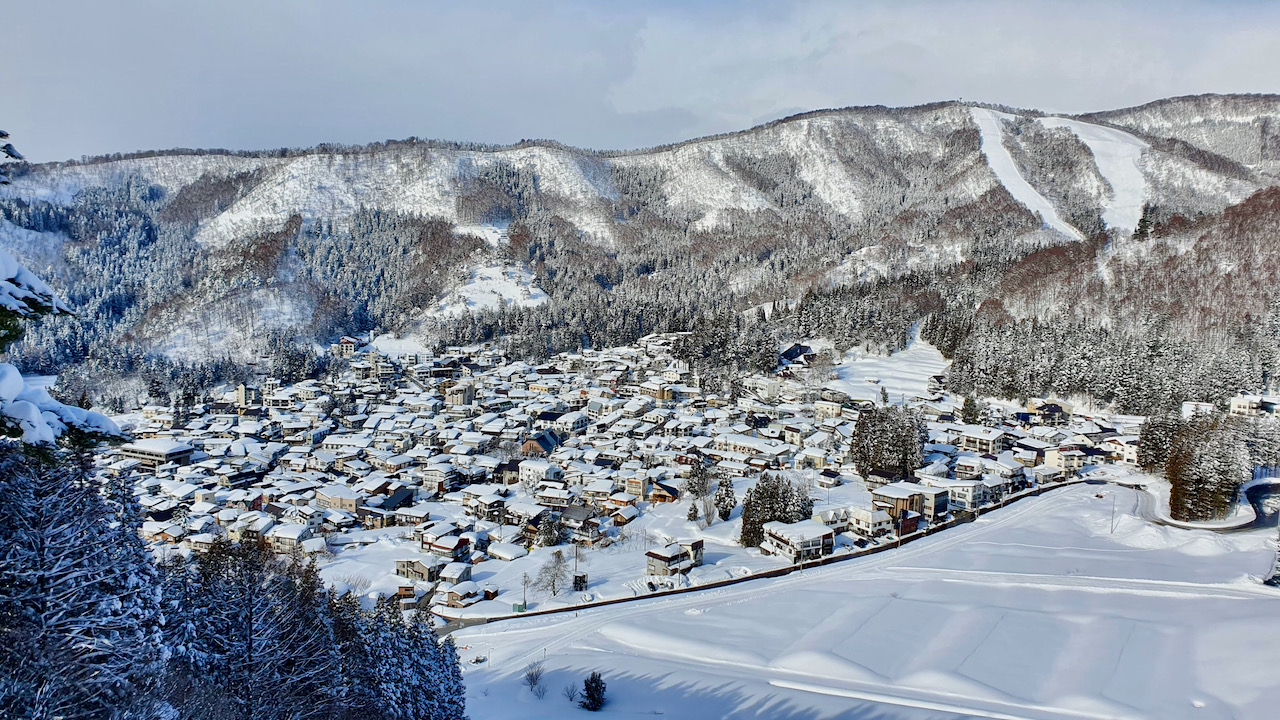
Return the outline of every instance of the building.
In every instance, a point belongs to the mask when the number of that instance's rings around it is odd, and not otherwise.
[[[262,405],[263,396],[261,392],[258,388],[246,385],[242,383],[236,387],[234,402],[235,406],[241,408],[258,407]]]
[[[122,455],[128,459],[137,460],[142,467],[149,471],[154,471],[157,466],[172,463],[178,465],[189,465],[194,450],[192,446],[179,441],[167,438],[151,438],[138,440],[121,446],[120,450]]]
[[[671,543],[663,547],[646,552],[647,575],[666,576],[688,573],[690,569],[701,565],[703,556],[703,541],[700,539],[691,541]]]
[[[945,488],[929,487],[917,487],[922,499],[922,505],[921,514],[927,522],[934,523],[944,519],[949,512],[949,493]]]
[[[561,480],[562,472],[560,468],[542,460],[524,460],[519,463],[519,478],[522,485],[535,485],[544,480]]]
[[[834,547],[834,530],[821,522],[810,520],[804,520],[796,523],[768,522],[763,525],[764,539],[760,547],[762,553],[776,555],[787,558],[791,562],[802,562],[815,559],[832,554]]]
[[[311,526],[305,523],[286,523],[272,526],[266,533],[266,541],[274,553],[288,554],[300,549],[303,542],[315,535]]]
[[[355,512],[362,499],[362,494],[344,485],[332,484],[316,490],[315,500],[316,506],[322,509],[336,509],[351,513]]]
[[[912,483],[898,482],[883,486],[872,491],[873,505],[886,511],[895,522],[899,521],[901,517],[907,513],[922,514],[923,498],[922,486]]]
[[[471,405],[475,399],[475,386],[469,382],[462,382],[454,385],[445,391],[445,402],[450,405]]]
[[[965,425],[961,431],[956,445],[961,449],[983,454],[997,454],[1009,448],[1012,443],[1012,438],[1005,432],[999,429],[973,425]]]

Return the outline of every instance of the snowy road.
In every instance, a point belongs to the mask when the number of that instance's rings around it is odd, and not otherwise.
[[[794,717],[1240,718],[1269,717],[1266,703],[1280,701],[1280,692],[1268,675],[1252,669],[1280,663],[1280,647],[1240,651],[1256,636],[1280,637],[1280,594],[1248,579],[1271,563],[1270,533],[1225,536],[1153,526],[1131,514],[1137,500],[1129,489],[1108,490],[1124,494],[1114,535],[1110,531],[1111,497],[1097,498],[1096,486],[1076,486],[1022,501],[967,525],[867,558],[715,590],[563,615],[502,622],[459,631],[456,642],[492,656],[491,667],[470,667],[467,676],[472,717],[562,717],[574,711],[556,694],[539,701],[517,683],[524,664],[546,657],[548,683],[553,690],[598,668],[610,683],[610,714],[697,718]]]

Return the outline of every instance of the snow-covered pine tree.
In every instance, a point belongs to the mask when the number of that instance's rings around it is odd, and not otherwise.
[[[1138,465],[1148,472],[1156,472],[1162,469],[1168,458],[1175,439],[1185,424],[1180,415],[1171,413],[1150,416],[1143,424],[1139,434]]]
[[[86,718],[153,715],[161,670],[160,617],[154,574],[136,529],[120,524],[132,511],[112,509],[95,483],[78,472],[76,465],[59,456],[34,458],[15,442],[0,444],[0,715],[18,718]]]
[[[546,547],[558,545],[563,541],[563,527],[558,514],[554,514],[548,513],[540,520],[535,537],[535,541],[539,546]]]
[[[334,629],[335,644],[340,656],[340,667],[336,682],[341,710],[338,715],[352,720],[377,716],[378,709],[377,694],[378,685],[371,652],[373,633],[378,630],[372,623],[370,617],[362,608],[358,599],[354,594],[347,592],[340,596],[330,598],[330,613]]]
[[[337,650],[332,619],[329,611],[327,593],[314,560],[303,561],[300,556],[293,556],[279,577],[276,614],[283,646],[283,658],[276,668],[277,680],[285,689],[285,703],[291,703],[290,717],[296,720],[317,720],[331,716],[339,702],[338,692],[341,669],[341,658]]]
[[[719,481],[715,495],[715,506],[721,521],[725,521],[729,520],[732,511],[737,504],[737,499],[733,489],[731,481],[727,477]]]

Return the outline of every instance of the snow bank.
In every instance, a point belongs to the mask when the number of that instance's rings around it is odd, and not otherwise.
[[[0,308],[25,316],[32,313],[32,305],[53,307],[55,311],[69,312],[69,308],[60,300],[46,283],[19,263],[5,249],[0,249]]]
[[[536,283],[536,278],[526,269],[506,263],[497,263],[473,268],[467,281],[441,299],[430,314],[440,316],[487,310],[496,310],[501,307],[531,307],[543,304],[548,300],[548,296]]]
[[[946,371],[951,363],[936,348],[913,333],[906,348],[888,356],[860,356],[856,350],[850,351],[843,362],[832,368],[838,379],[827,382],[826,387],[843,392],[856,400],[881,402],[881,388],[888,394],[891,403],[902,404],[918,396],[927,396],[930,378]]]
[[[20,430],[22,442],[37,444],[52,443],[70,426],[107,435],[120,435],[117,425],[102,414],[63,404],[53,399],[43,387],[27,383],[12,365],[0,363],[0,420]]]

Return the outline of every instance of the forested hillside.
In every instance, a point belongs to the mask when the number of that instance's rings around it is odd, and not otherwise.
[[[1272,377],[1271,282],[1278,265],[1267,239],[1277,223],[1272,136],[1280,99],[1269,96],[1204,96],[1073,118],[949,103],[909,108],[855,108],[808,113],[738,133],[634,152],[584,151],[542,141],[495,147],[417,140],[269,152],[169,151],[22,167],[0,197],[0,244],[47,279],[77,314],[51,318],[12,347],[9,356],[27,372],[58,372],[93,401],[125,402],[102,378],[148,373],[177,393],[232,377],[268,346],[303,358],[343,331],[395,331],[430,344],[499,339],[515,355],[537,358],[562,349],[617,344],[653,331],[693,329],[748,338],[701,360],[708,367],[753,367],[759,346],[818,335],[886,351],[899,347],[912,324],[926,319],[926,335],[957,360],[952,377],[957,389],[1015,396],[1050,391],[1086,394],[1136,411],[1258,387]],[[526,269],[549,302],[523,303],[498,295],[443,313],[437,300],[464,291],[475,272]],[[745,310],[762,305],[785,309],[763,319]]]

